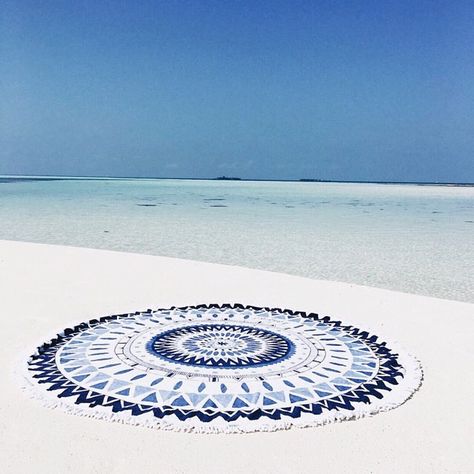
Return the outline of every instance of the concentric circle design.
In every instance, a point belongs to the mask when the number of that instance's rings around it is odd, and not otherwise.
[[[48,395],[77,411],[148,425],[203,431],[254,431],[320,424],[329,421],[377,411],[402,403],[419,384],[416,374],[409,373],[410,384],[405,387],[407,367],[401,361],[408,361],[410,372],[417,371],[408,356],[401,357],[368,333],[315,314],[234,304],[230,305],[204,305],[165,309],[104,317],[65,330],[50,342],[41,346],[29,361],[29,374],[36,383],[47,389]]]
[[[294,351],[294,345],[290,340],[283,336],[270,331],[248,326],[229,324],[202,324],[180,327],[160,333],[153,337],[148,346],[149,351],[169,361],[190,366],[201,366],[211,368],[231,368],[251,366],[262,366],[278,362],[290,356]]]

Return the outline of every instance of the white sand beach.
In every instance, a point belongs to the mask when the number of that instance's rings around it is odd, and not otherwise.
[[[0,468],[3,473],[43,472],[58,473],[81,472],[177,472],[333,472],[473,472],[474,411],[472,403],[473,378],[471,373],[474,361],[471,338],[474,333],[474,305],[350,284],[316,280],[257,270],[169,258],[60,246],[0,241],[0,305],[3,339],[0,347],[2,388],[0,392]],[[338,423],[320,427],[265,433],[225,435],[204,435],[161,431],[66,414],[58,409],[48,409],[22,392],[20,369],[37,346],[70,325],[105,315],[176,305],[236,302],[261,306],[273,306],[313,312],[339,319],[398,343],[421,361],[424,373],[423,386],[405,404],[393,410],[355,421]]]

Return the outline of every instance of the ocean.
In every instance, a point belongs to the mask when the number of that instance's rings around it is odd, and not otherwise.
[[[474,187],[374,184],[148,179],[67,179],[57,180],[0,178],[0,239],[16,240],[97,248],[175,257],[249,267],[315,278],[354,283],[444,298],[474,302]]]

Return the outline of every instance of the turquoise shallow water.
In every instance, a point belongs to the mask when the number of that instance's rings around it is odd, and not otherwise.
[[[342,281],[465,301],[474,301],[472,263],[474,259],[474,188],[403,185],[168,180],[86,180],[30,181],[0,179],[0,239],[19,240],[129,251],[245,266],[317,278]]]

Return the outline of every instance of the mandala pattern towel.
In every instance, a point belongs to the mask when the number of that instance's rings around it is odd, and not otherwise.
[[[376,336],[325,317],[296,311],[236,305],[199,305],[103,317],[65,330],[49,342],[41,345],[27,363],[31,391],[48,404],[79,414],[167,429],[203,432],[237,432],[264,431],[324,424],[328,422],[355,418],[393,408],[407,400],[420,384],[422,371],[415,359],[380,342]]]

